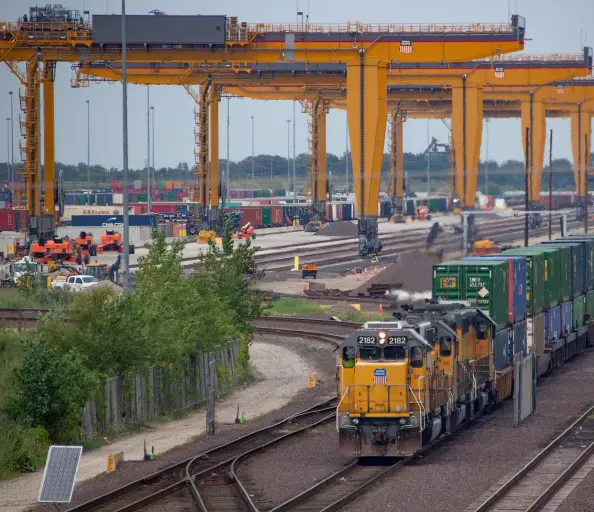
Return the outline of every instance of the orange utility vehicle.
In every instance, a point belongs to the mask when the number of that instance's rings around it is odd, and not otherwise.
[[[256,237],[254,229],[250,221],[243,226],[240,227],[238,231],[234,232],[232,236],[233,239],[246,239],[250,238],[255,239]]]

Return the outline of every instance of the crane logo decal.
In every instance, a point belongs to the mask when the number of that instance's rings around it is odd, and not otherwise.
[[[411,54],[413,51],[412,42],[409,40],[402,40],[404,41],[400,41],[400,53],[405,54]]]
[[[123,227],[123,223],[121,222],[116,222],[117,218],[115,217],[111,217],[106,220],[106,222],[102,223],[102,227]]]
[[[559,94],[563,94],[565,89],[563,84],[558,84],[556,87],[556,92]]]
[[[495,78],[502,79],[504,78],[505,74],[504,68],[500,67],[496,67],[494,71],[495,75]]]

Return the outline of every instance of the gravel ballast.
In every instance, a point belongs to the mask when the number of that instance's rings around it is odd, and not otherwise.
[[[314,234],[314,236],[330,236],[353,237],[357,237],[358,232],[358,228],[356,224],[350,221],[337,221],[326,224],[324,228]]]

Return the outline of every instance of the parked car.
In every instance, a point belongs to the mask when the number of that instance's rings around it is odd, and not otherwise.
[[[58,279],[54,280],[51,284],[52,289],[65,288],[75,292],[92,287],[98,284],[99,280],[93,276],[85,275],[78,275],[74,276],[70,276],[66,279]]]

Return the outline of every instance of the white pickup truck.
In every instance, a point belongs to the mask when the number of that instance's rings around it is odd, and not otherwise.
[[[94,286],[100,282],[94,276],[82,275],[78,275],[76,276],[70,276],[66,279],[57,279],[52,281],[51,285],[52,289],[65,288],[75,292]]]

